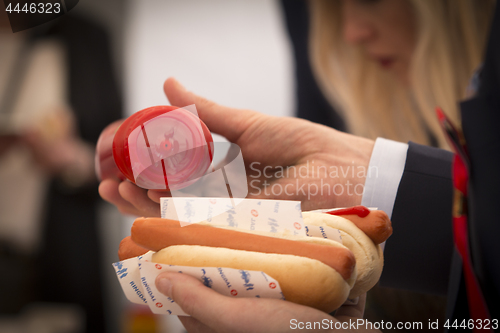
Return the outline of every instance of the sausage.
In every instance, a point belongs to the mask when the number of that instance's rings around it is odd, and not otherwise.
[[[118,254],[119,260],[125,260],[134,257],[142,255],[149,251],[149,249],[138,245],[132,240],[131,236],[126,236],[121,242],[119,246]],[[135,232],[140,232],[141,225],[145,223],[151,226],[155,226],[159,228],[163,228],[180,227],[180,223],[178,221],[174,220],[158,218],[137,218],[134,223],[133,228],[137,231]],[[185,226],[190,228],[195,227],[205,227],[197,224],[192,224]]]
[[[338,215],[351,221],[371,239],[375,244],[379,244],[387,240],[393,231],[391,222],[388,216],[384,211],[378,210],[370,210],[363,206],[355,206],[350,208],[334,210],[326,213],[332,215]]]
[[[118,253],[119,260],[125,260],[134,257],[142,255],[150,250],[137,244],[132,240],[131,236],[126,236],[120,243]],[[150,226],[156,226],[159,228],[163,228],[180,227],[180,223],[178,221],[174,220],[158,218],[148,218],[140,217],[142,218],[137,218],[134,222],[133,228],[138,232],[140,232],[141,225],[145,223]],[[192,224],[185,227],[202,227],[204,226],[196,224]]]
[[[233,230],[193,224],[185,227],[174,227],[169,221],[162,226],[161,219],[140,219],[138,223],[134,222],[131,232],[131,239],[138,245],[153,251],[158,251],[164,248],[175,245],[196,245],[227,248],[231,249],[257,252],[294,255],[316,259],[333,268],[346,280],[350,278],[355,266],[355,258],[352,252],[346,248],[334,246],[322,245],[254,234]]]
[[[120,243],[118,252],[118,256],[120,261],[142,255],[149,251],[149,250],[136,244],[137,243],[133,242],[130,236],[126,236]]]

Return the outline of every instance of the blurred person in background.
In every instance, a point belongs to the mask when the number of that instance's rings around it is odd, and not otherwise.
[[[466,97],[471,79],[480,66],[496,0],[423,1],[369,0],[323,1],[283,0],[282,3],[294,51],[296,66],[298,101],[297,113],[300,117],[373,139],[380,136],[404,142],[411,140],[419,143],[442,147],[448,147],[434,113],[435,106],[440,105],[458,123],[457,101]],[[300,99],[311,99],[311,95],[317,99],[326,98],[329,104],[311,108]],[[308,65],[314,77],[308,76]],[[401,29],[391,29],[396,24]],[[328,118],[340,116],[341,120]]]
[[[98,231],[97,206],[100,201],[97,190],[98,183],[94,171],[94,147],[101,131],[107,124],[121,117],[121,98],[115,79],[107,35],[103,28],[86,18],[68,14],[35,28],[14,34],[10,29],[6,11],[1,10],[0,51],[0,181],[1,187],[0,210],[0,284],[1,288],[0,312],[4,315],[17,315],[32,302],[45,302],[63,306],[76,306],[82,315],[77,332],[105,332],[103,297],[101,252]]]

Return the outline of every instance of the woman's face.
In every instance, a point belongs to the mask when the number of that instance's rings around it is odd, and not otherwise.
[[[415,44],[416,23],[411,5],[407,0],[342,0],[343,38],[347,43],[359,45],[366,54],[368,58],[377,63],[384,69],[395,75],[397,79],[406,84],[408,83],[410,63]]]

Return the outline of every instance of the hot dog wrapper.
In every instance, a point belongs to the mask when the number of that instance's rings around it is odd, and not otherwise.
[[[262,272],[239,270],[228,268],[204,267],[206,268],[168,265],[150,262],[153,252],[149,252],[144,255],[119,262],[113,264],[118,277],[127,299],[134,303],[148,305],[153,313],[158,314],[186,315],[178,305],[170,298],[161,293],[156,289],[155,280],[158,274],[168,271],[184,273],[192,276],[201,281],[204,285],[213,289],[223,295],[234,297],[260,297],[284,299],[277,281]]]
[[[161,217],[180,221],[182,226],[194,223],[203,222],[219,226],[229,226],[243,229],[295,235],[322,237],[341,242],[340,232],[335,229],[304,225],[299,201],[263,200],[257,199],[209,198],[161,198]],[[152,251],[141,256],[114,263],[113,266],[123,290],[128,300],[135,303],[148,305],[153,313],[160,314],[185,315],[181,308],[170,298],[160,293],[155,286],[155,279],[161,273],[166,271],[181,272],[195,277],[205,285],[224,295],[235,297],[259,297],[284,299],[279,283],[271,277],[262,272],[215,267],[190,267],[160,264],[151,262]]]

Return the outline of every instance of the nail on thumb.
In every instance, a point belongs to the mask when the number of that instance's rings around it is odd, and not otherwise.
[[[170,280],[166,278],[162,278],[157,281],[156,285],[159,291],[164,294],[170,297],[171,297],[171,293],[172,285]]]

